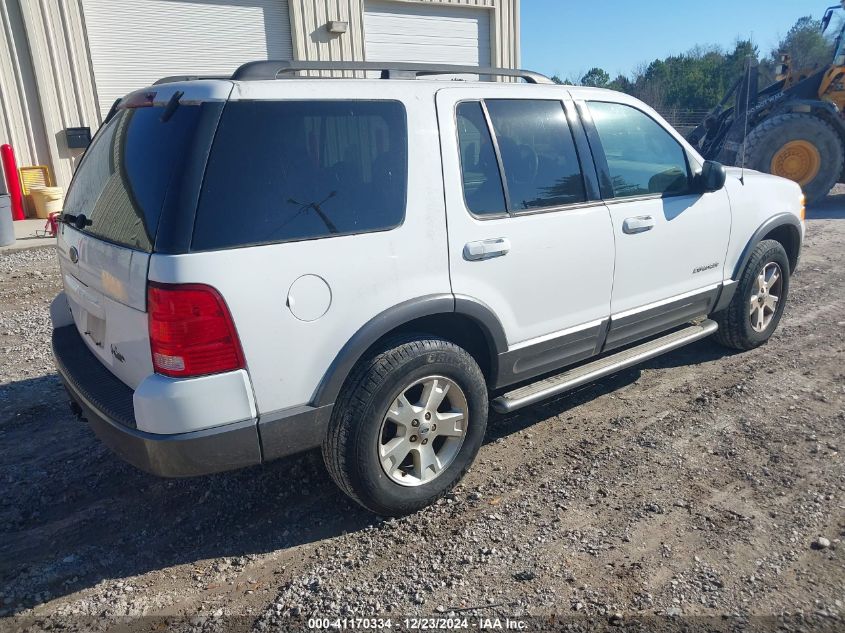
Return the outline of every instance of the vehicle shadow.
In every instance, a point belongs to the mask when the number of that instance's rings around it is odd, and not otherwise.
[[[0,386],[0,478],[3,487],[0,508],[0,617],[110,579],[121,578],[211,558],[248,556],[285,549],[374,525],[381,521],[346,498],[331,482],[316,451],[240,471],[190,479],[168,480],[146,474],[121,461],[100,443],[85,423],[72,415],[58,377],[53,375]]]
[[[347,499],[332,483],[317,451],[241,471],[191,479],[168,480],[148,475],[121,461],[100,443],[85,423],[71,415],[59,377],[52,375],[0,386],[0,477],[4,491],[0,503],[0,617],[111,579],[123,578],[185,564],[203,568],[202,560],[226,557],[242,557],[278,551],[378,525],[383,521]],[[505,416],[491,415],[487,443],[513,434],[539,421],[564,414],[577,415],[577,407],[636,382],[643,368],[666,368],[712,361],[728,352],[703,341],[622,372],[564,396]]]
[[[845,193],[830,195],[822,200],[808,207],[806,213],[807,219],[845,219]]]

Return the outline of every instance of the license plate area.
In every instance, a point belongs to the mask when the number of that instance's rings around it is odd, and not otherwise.
[[[90,338],[96,347],[100,348],[104,348],[106,337],[106,321],[91,314],[86,312],[85,315],[85,326],[84,335]]]

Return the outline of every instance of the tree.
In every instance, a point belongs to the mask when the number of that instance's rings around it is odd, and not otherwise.
[[[819,67],[830,63],[833,55],[833,43],[821,33],[821,22],[809,16],[806,16],[798,19],[779,44],[777,48],[771,52],[770,59],[771,63],[778,65],[780,54],[784,53],[790,55],[794,69]]]
[[[594,67],[587,72],[581,79],[581,85],[586,86],[603,88],[607,87],[610,81],[610,76],[606,71],[598,67]]]
[[[759,53],[758,49],[751,40],[738,40],[735,45],[734,51],[727,55],[722,66],[722,73],[724,80],[728,87],[738,78],[744,73],[749,59],[757,60],[759,57]]]
[[[606,86],[610,89],[631,94],[633,90],[634,86],[630,79],[624,75],[620,74]]]
[[[562,85],[573,85],[573,82],[568,79],[562,79],[556,74],[551,77],[551,79],[555,84]]]

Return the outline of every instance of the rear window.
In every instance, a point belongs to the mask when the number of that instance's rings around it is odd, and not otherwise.
[[[395,101],[233,101],[225,105],[207,167],[195,223],[192,249],[209,250],[388,230],[402,223],[405,211],[407,172],[407,130],[404,106]]]
[[[169,188],[175,186],[181,168],[191,151],[190,147],[203,106],[182,104],[163,122],[164,107],[151,107],[122,110],[100,131],[87,151],[70,187],[64,207],[65,212],[76,215],[83,214],[92,222],[85,232],[117,244],[148,252],[152,251],[161,212]]]

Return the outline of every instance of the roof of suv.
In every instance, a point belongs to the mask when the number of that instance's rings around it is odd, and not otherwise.
[[[416,64],[400,62],[331,62],[275,60],[251,61],[241,66],[230,76],[177,76],[161,78],[155,85],[199,79],[230,79],[234,81],[261,80],[270,80],[282,78],[299,78],[294,73],[317,71],[343,71],[379,73],[381,79],[413,79],[443,75],[455,75],[462,74],[520,78],[531,84],[554,84],[552,80],[544,75],[529,70],[453,65],[431,64]]]
[[[230,76],[181,75],[162,78],[153,84],[156,90],[155,101],[167,101],[174,93],[189,90],[189,99],[203,101],[225,100],[246,93],[255,93],[248,87],[266,86],[276,81],[325,81],[354,83],[358,88],[367,83],[379,83],[385,80],[417,80],[413,83],[444,88],[443,77],[447,75],[470,75],[479,79],[470,78],[459,82],[460,87],[515,86],[513,82],[493,82],[479,78],[505,77],[524,80],[523,87],[529,85],[566,88],[573,97],[586,98],[602,94],[611,95],[624,102],[626,95],[604,89],[557,84],[545,75],[529,70],[433,64],[415,64],[395,62],[335,62],[271,60],[250,62],[241,66]],[[343,71],[344,77],[330,76],[320,73]],[[150,87],[136,92],[149,93]]]

